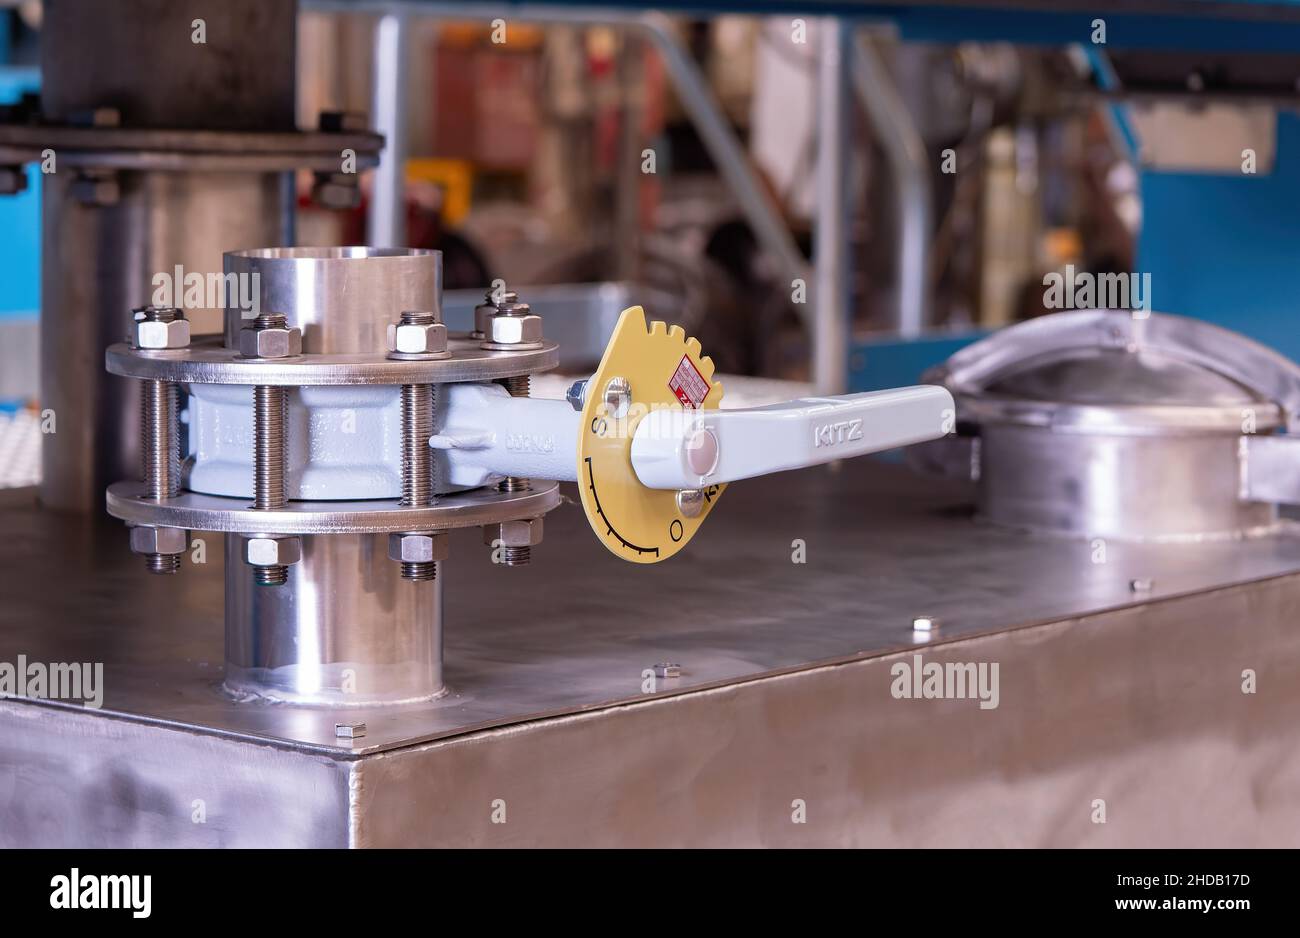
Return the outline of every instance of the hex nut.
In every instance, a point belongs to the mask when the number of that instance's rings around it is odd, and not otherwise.
[[[539,518],[517,520],[487,525],[483,529],[484,543],[489,546],[496,546],[497,542],[503,547],[530,547],[541,543],[543,535],[543,519]]]
[[[474,311],[474,330],[471,337],[482,340],[486,337],[490,329],[490,321],[497,311],[495,306],[490,301],[475,306]]]
[[[302,542],[299,536],[284,536],[257,535],[245,537],[244,554],[246,562],[253,566],[283,566],[298,563],[302,557]]]
[[[499,314],[490,319],[490,340],[493,344],[502,345],[536,344],[543,341],[542,317],[532,314],[522,316]]]
[[[153,321],[142,318],[136,319],[133,324],[133,341],[136,348],[147,350],[183,349],[189,346],[191,338],[191,326],[188,320],[179,317],[169,322]]]
[[[401,354],[437,354],[448,351],[448,332],[446,326],[441,323],[422,324],[400,323],[389,323],[387,334],[389,352]]]
[[[575,411],[581,411],[585,405],[589,379],[579,379],[571,384],[566,392],[566,400]]]
[[[136,554],[182,554],[188,547],[188,531],[182,528],[164,527],[145,525],[138,525],[130,528],[129,533],[131,551]]]
[[[300,355],[302,351],[302,331],[296,327],[282,328],[278,327],[259,329],[252,326],[245,326],[239,332],[239,351],[242,356],[248,358],[276,359]]]
[[[407,563],[424,563],[448,559],[450,542],[447,534],[393,533],[389,535],[389,556],[392,560]]]

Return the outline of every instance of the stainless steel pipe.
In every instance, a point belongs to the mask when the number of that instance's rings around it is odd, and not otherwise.
[[[288,567],[286,583],[274,589],[258,588],[254,573],[240,555],[240,538],[226,538],[226,688],[235,694],[300,703],[328,705],[374,705],[427,699],[442,693],[442,589],[437,579],[402,579],[402,567],[389,558],[387,536],[340,534],[302,537],[302,560]],[[441,291],[441,254],[430,251],[359,248],[275,248],[226,254],[225,272],[258,276],[258,308],[285,313],[288,326],[302,329],[303,353],[383,353],[388,325],[405,310],[439,310]],[[404,493],[416,498],[432,492],[431,474],[417,469],[404,480]],[[245,310],[228,307],[225,328],[227,346],[237,347]],[[413,400],[411,419],[421,424],[425,409]],[[418,464],[426,451],[410,454]]]
[[[136,435],[123,432],[141,408],[139,384],[110,376],[100,367],[105,348],[128,332],[131,309],[149,304],[154,277],[175,271],[213,272],[221,251],[233,245],[274,243],[280,236],[283,174],[257,171],[223,172],[187,168],[183,153],[166,169],[120,169],[87,186],[73,153],[58,147],[58,171],[42,177],[42,246],[41,403],[56,414],[57,430],[43,438],[41,501],[50,507],[84,512],[101,511],[105,486],[135,473],[142,455]],[[113,0],[50,0],[45,5],[41,41],[41,119],[56,128],[81,123],[90,114],[109,114],[120,128],[249,132],[294,130],[296,0]],[[219,310],[188,308],[198,333],[214,327]],[[188,41],[196,17],[206,22],[205,45]],[[175,42],[156,42],[160,34],[178,37]]]

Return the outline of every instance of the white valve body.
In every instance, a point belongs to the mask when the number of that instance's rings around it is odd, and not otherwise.
[[[493,384],[454,384],[444,386],[442,396],[446,405],[439,418],[440,429],[429,443],[443,458],[448,483],[457,488],[473,488],[509,476],[571,482],[577,479],[577,444],[579,416],[567,401],[559,400],[511,397],[503,387]]]
[[[576,480],[577,415],[566,401],[513,398],[498,384],[458,383],[439,385],[435,407],[435,477],[439,494],[490,484],[507,475],[561,481]],[[287,417],[289,425],[303,431],[289,434],[286,456],[286,490],[291,500],[349,500],[394,499],[400,496],[401,462],[401,416],[399,388],[385,386],[292,388],[288,394]],[[253,493],[253,414],[251,389],[242,386],[193,385],[187,416],[190,443],[186,463],[187,488],[207,494],[251,498]]]

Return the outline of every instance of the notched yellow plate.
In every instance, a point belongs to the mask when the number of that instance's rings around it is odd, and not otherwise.
[[[638,306],[623,311],[598,368],[588,383],[578,444],[579,487],[582,504],[593,530],[613,554],[636,563],[657,563],[674,555],[689,542],[712,509],[725,486],[713,486],[704,490],[704,509],[693,519],[680,512],[675,491],[646,488],[638,479],[631,463],[631,441],[641,419],[653,409],[674,408],[716,409],[724,392],[720,383],[713,382],[714,362],[701,355],[700,343],[681,328],[656,321],[647,326],[643,309]],[[613,378],[623,378],[630,384],[630,404],[624,417],[614,417],[605,401],[604,389]]]

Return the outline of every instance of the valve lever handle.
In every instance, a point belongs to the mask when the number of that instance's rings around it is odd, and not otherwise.
[[[955,406],[948,389],[937,386],[917,386],[832,397],[803,398],[761,407],[731,410],[656,409],[645,415],[636,428],[630,451],[632,466],[641,484],[651,489],[694,489],[869,454],[945,436],[953,429]]]

